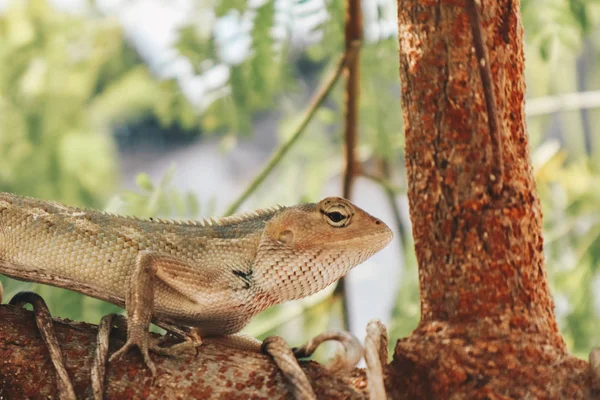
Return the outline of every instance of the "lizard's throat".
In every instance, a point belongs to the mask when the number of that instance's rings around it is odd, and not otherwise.
[[[256,268],[258,289],[266,293],[274,299],[276,303],[307,297],[325,288],[338,280],[353,267],[361,262],[370,255],[352,254],[347,251],[334,251],[328,252],[324,248],[300,253],[290,254],[290,252],[272,252],[259,263]]]

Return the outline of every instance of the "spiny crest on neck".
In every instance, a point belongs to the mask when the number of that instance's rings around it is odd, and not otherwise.
[[[73,217],[89,215],[101,215],[139,222],[150,222],[171,225],[208,227],[223,227],[248,221],[259,219],[265,219],[286,208],[288,208],[280,205],[241,213],[225,217],[211,217],[198,220],[187,220],[167,219],[151,217],[138,217],[125,215],[88,208],[82,208],[65,205],[54,201],[42,200],[37,199],[27,196],[23,196],[6,193],[0,193],[0,201],[3,200],[21,209],[31,213],[40,214],[46,214],[63,215]]]
[[[163,223],[181,225],[189,225],[205,227],[221,227],[236,224],[250,220],[260,219],[271,216],[275,213],[287,208],[278,204],[277,206],[249,211],[224,217],[214,217],[204,218],[200,220],[177,220],[149,219]]]
[[[269,217],[278,212],[286,208],[286,207],[279,205],[272,207],[254,210],[224,217],[209,217],[197,220],[188,220],[166,219],[152,217],[146,218],[141,218],[129,216],[124,216],[112,213],[106,212],[103,214],[146,222],[150,222],[173,225],[191,226],[210,227],[224,227],[229,225],[238,224],[247,221]]]

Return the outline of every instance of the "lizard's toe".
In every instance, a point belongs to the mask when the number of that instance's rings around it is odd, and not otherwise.
[[[150,350],[151,352],[165,356],[173,356],[176,352],[177,351],[173,351],[173,348],[178,345],[176,345],[169,347],[161,347],[157,345],[150,345]]]
[[[109,363],[119,359],[129,350],[134,347],[138,347],[143,357],[145,363],[148,368],[151,372],[154,377],[156,374],[156,367],[154,363],[151,359],[149,355],[148,348],[132,340],[128,340],[124,346],[113,354],[109,359]]]
[[[162,355],[175,356],[188,351],[195,351],[197,356],[199,346],[203,346],[203,341],[201,337],[194,328],[184,336],[184,341],[162,347],[161,345],[169,342],[171,338],[168,334],[161,337],[161,338],[150,344],[150,349],[151,351]]]
[[[148,350],[140,348],[142,354],[146,365],[151,372],[152,376],[156,376],[156,367],[154,363],[150,358]]]
[[[194,341],[187,341],[174,344],[169,347],[151,346],[151,351],[161,355],[170,356],[176,356],[185,352],[191,351],[195,351],[197,353],[198,349],[202,344],[202,342]]]
[[[119,359],[128,351],[134,346],[134,343],[128,341],[128,342],[117,351],[111,355],[110,359],[109,357],[109,362],[111,362],[115,361]]]

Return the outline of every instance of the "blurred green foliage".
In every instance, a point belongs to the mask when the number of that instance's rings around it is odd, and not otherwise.
[[[61,200],[72,204],[100,206],[114,189],[116,181],[116,153],[111,127],[151,111],[166,124],[176,121],[185,123],[193,113],[171,82],[162,82],[152,77],[147,68],[123,40],[121,29],[116,20],[92,15],[85,17],[66,14],[53,9],[45,0],[12,1],[0,19],[0,169],[0,189],[43,198]]]
[[[228,144],[252,132],[253,120],[260,112],[274,110],[284,116],[277,137],[282,142],[294,129],[307,102],[306,93],[315,91],[315,84],[341,56],[343,48],[344,1],[326,0],[328,18],[308,29],[314,40],[307,45],[293,40],[292,25],[277,20],[275,2],[268,1],[253,9],[240,0],[197,1],[198,16],[208,7],[214,7],[212,16],[181,27],[176,50],[192,64],[199,75],[216,64],[226,64],[230,79],[214,91],[214,100],[201,110],[189,103],[174,80],[158,80],[125,40],[119,22],[96,11],[77,16],[55,10],[44,0],[14,0],[0,18],[0,191],[9,191],[84,206],[100,207],[125,214],[193,217],[199,213],[197,199],[172,187],[171,170],[157,186],[142,174],[138,179],[139,190],[107,198],[116,189],[118,156],[113,131],[115,126],[123,126],[150,114],[166,128],[175,124],[189,131],[220,134]],[[600,111],[592,109],[528,117],[528,125],[538,186],[544,209],[548,273],[556,301],[560,327],[571,349],[584,358],[592,345],[600,345],[599,317],[600,297],[593,292],[599,290],[600,228]],[[600,90],[600,75],[588,72],[600,70],[600,0],[522,0],[526,46],[528,98],[531,102],[540,97],[584,90]],[[365,41],[361,54],[360,159],[365,162],[387,160],[397,177],[404,175],[403,140],[399,96],[397,40],[394,34]],[[255,196],[259,203],[290,203],[317,197],[326,182],[340,173],[342,166],[340,123],[343,113],[344,85],[338,85],[304,137],[277,170],[277,183],[285,182],[289,190],[259,191]],[[325,295],[289,306],[283,313],[276,307],[259,316],[247,331],[262,337],[283,330],[292,343],[325,329],[335,308]],[[54,315],[97,322],[102,315],[118,308],[54,288],[11,282],[2,277],[8,298],[18,290],[33,289],[46,298]],[[402,280],[390,326],[392,339],[409,334],[420,318],[415,256],[410,242],[405,250]],[[250,50],[246,58],[232,62],[225,57],[213,29],[218,18],[249,21]],[[395,7],[378,6],[376,19],[364,24],[378,24],[395,13]],[[323,10],[307,7],[289,20],[309,19]],[[201,214],[211,214],[215,205],[205,205]],[[299,0],[291,4],[300,5],[308,2]]]
[[[600,341],[599,324],[600,296],[598,296],[600,288],[600,210],[600,165],[584,158],[568,161],[568,154],[559,148],[558,144],[550,142],[538,148],[534,158],[537,162],[536,179],[544,207],[545,247],[551,287],[555,300],[559,325],[570,349],[582,358],[586,358],[591,348],[598,345]]]
[[[139,174],[136,179],[136,183],[139,188],[137,192],[129,191],[125,191],[117,195],[112,197],[105,209],[108,212],[123,215],[134,215],[141,218],[146,218],[159,215],[164,216],[175,216],[181,219],[196,217],[199,213],[199,203],[197,197],[191,193],[183,193],[173,186],[171,182],[176,170],[173,164],[162,178],[158,185],[153,184],[149,176],[143,173]],[[209,206],[208,212],[204,213],[210,215],[213,207]]]
[[[5,12],[0,21],[0,129],[0,187],[4,190],[47,198],[58,198],[77,203],[94,203],[112,189],[115,171],[114,147],[107,127],[95,123],[91,102],[95,99],[97,86],[104,69],[111,60],[120,59],[122,44],[118,27],[106,21],[98,22],[73,19],[55,12],[43,1],[16,3]],[[109,81],[117,77],[105,76]]]

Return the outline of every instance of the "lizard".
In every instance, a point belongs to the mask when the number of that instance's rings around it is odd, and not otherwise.
[[[127,316],[127,341],[109,359],[114,361],[132,348],[138,348],[148,369],[155,375],[156,368],[148,352],[168,354],[170,350],[149,342],[149,324],[154,322],[161,326],[189,327],[194,329],[194,339],[199,345],[204,337],[225,336],[237,333],[259,312],[273,305],[311,295],[334,283],[351,269],[385,247],[392,239],[393,233],[385,223],[343,198],[329,197],[317,203],[273,207],[221,218],[210,218],[199,221],[184,221],[129,217],[6,193],[0,193],[0,274],[16,279],[61,287],[112,303],[125,309]]]

